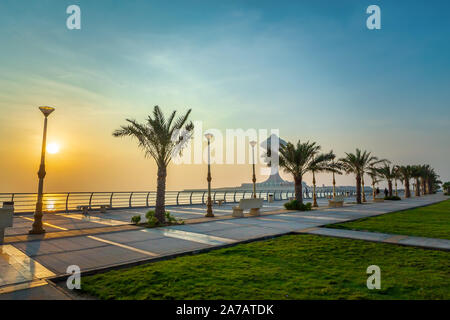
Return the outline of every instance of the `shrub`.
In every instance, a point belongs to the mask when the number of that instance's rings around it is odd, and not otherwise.
[[[170,212],[166,211],[165,213],[166,221],[170,224],[172,224],[177,223],[177,219],[172,215],[171,216]]]
[[[398,201],[396,200],[401,200],[401,198],[397,196],[388,196],[383,198],[385,199],[383,200],[393,200]]]
[[[135,215],[137,216],[133,216],[131,219],[131,222],[137,225],[141,220],[141,216],[139,215]]]
[[[147,223],[149,227],[153,227],[158,226],[160,225],[156,217],[155,216],[155,211],[153,210],[151,210],[146,213]],[[184,224],[184,221],[176,219],[173,215],[169,214],[171,213],[167,211],[165,213],[166,222],[169,224]]]
[[[155,212],[154,210],[150,210],[146,213],[147,223],[149,227],[154,227],[158,225],[159,223],[158,219],[155,216]]]
[[[307,202],[309,203],[304,204],[297,200],[292,200],[284,204],[284,207],[288,210],[308,211],[310,211],[312,207],[311,203]]]

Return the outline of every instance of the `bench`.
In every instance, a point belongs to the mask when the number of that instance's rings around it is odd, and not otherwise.
[[[224,202],[224,200],[222,199],[218,200],[216,200],[216,202],[220,207]]]
[[[384,198],[376,198],[378,197],[374,198],[374,200],[372,201],[377,202],[384,202]]]
[[[0,244],[3,244],[4,238],[4,232],[7,227],[11,227],[14,225],[13,224],[14,202],[3,202],[3,206],[0,210]]]
[[[233,207],[233,212],[232,216],[235,217],[243,217],[244,215],[244,210],[250,209],[250,210],[249,214],[253,216],[259,216],[260,214],[260,208],[262,208],[263,203],[263,199],[261,198],[252,198],[250,199],[241,199],[238,206]]]
[[[335,208],[339,207],[343,207],[344,203],[344,197],[342,196],[336,196],[334,199],[328,200],[328,206],[331,207]]]
[[[97,204],[95,205],[81,205],[77,206],[77,210],[81,210],[84,215],[88,215],[89,211],[90,210],[94,208],[99,208],[101,213],[106,213],[106,210],[111,207],[110,206],[109,204]]]

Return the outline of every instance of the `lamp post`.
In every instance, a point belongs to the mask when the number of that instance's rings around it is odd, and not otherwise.
[[[29,232],[31,234],[41,234],[46,232],[43,228],[42,220],[43,212],[42,213],[43,205],[43,187],[44,179],[46,175],[45,166],[46,140],[47,134],[47,126],[48,116],[55,110],[53,107],[43,106],[39,107],[40,111],[44,114],[44,122],[43,137],[41,153],[41,160],[40,167],[38,173],[39,182],[38,187],[38,191],[36,207],[34,215],[34,220],[32,228]]]
[[[207,140],[208,144],[208,172],[207,176],[208,188],[207,207],[207,213],[204,217],[214,217],[214,215],[212,209],[211,189],[211,183],[212,177],[211,179],[210,160],[210,142],[213,137],[214,136],[210,133],[206,133],[205,136]]]
[[[335,177],[335,173],[333,170],[332,174],[333,178],[332,185],[333,183],[333,200],[335,200],[336,194],[336,187],[335,189],[336,182]],[[334,166],[334,161],[333,163],[333,168]]]
[[[256,146],[257,142],[255,141],[251,141],[250,144],[252,148],[252,166],[253,174],[252,178],[253,186],[253,198],[256,198],[256,182],[255,165],[255,160],[254,147]]]

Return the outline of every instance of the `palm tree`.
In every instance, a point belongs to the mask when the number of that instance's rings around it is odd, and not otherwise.
[[[190,108],[185,115],[175,119],[176,111],[172,112],[168,119],[166,119],[160,108],[155,106],[153,112],[153,116],[149,115],[145,123],[141,124],[134,120],[126,119],[129,124],[121,126],[121,128],[114,131],[112,136],[119,137],[130,136],[138,139],[139,147],[143,149],[146,157],[152,157],[156,162],[158,168],[157,175],[157,190],[155,210],[155,216],[160,224],[165,222],[165,193],[166,187],[167,167],[173,157],[180,153],[190,138],[194,127],[192,122],[186,123],[191,112]]]
[[[439,184],[442,184],[442,181],[439,180],[439,175],[436,174],[434,169],[432,168],[431,168],[428,175],[427,186],[428,184],[428,190],[430,194],[432,194],[436,192],[439,187]]]
[[[378,168],[374,167],[371,167],[367,173],[371,179],[372,185],[372,192],[373,200],[375,200],[376,196],[376,190],[375,188],[376,184],[380,182],[381,181],[380,177],[380,173],[378,172]]]
[[[392,197],[393,195],[393,180],[396,179],[397,175],[396,170],[394,166],[391,167],[390,165],[386,164],[384,164],[384,166],[380,168],[377,169],[377,170],[383,178],[387,180],[388,184],[389,197]]]
[[[397,182],[400,178],[400,174],[398,170],[398,166],[394,166],[393,170],[394,172],[394,176],[395,192],[395,196],[398,197],[398,186]]]
[[[415,179],[415,187],[416,185],[415,191],[415,195],[416,197],[420,197],[420,178],[422,177],[423,173],[423,167],[419,165],[414,165],[412,166],[411,167],[411,177]]]
[[[299,202],[303,203],[303,196],[302,183],[303,175],[315,169],[320,166],[322,161],[324,162],[331,161],[332,159],[331,153],[324,155],[317,156],[321,148],[321,147],[314,142],[309,142],[301,143],[299,139],[296,145],[289,142],[286,144],[280,146],[279,159],[279,166],[287,173],[292,174],[294,180],[295,192],[295,197]]]
[[[355,153],[346,153],[346,157],[340,159],[340,161],[342,168],[347,174],[351,173],[355,174],[356,182],[356,200],[358,204],[362,204],[361,197],[361,190],[362,178],[366,169],[367,170],[370,171],[369,167],[370,168],[381,162],[386,162],[386,160],[380,160],[376,157],[371,155],[371,152],[364,151],[364,152],[357,148]]]
[[[312,172],[313,178],[312,183],[313,181],[313,207],[318,207],[317,201],[316,190],[316,181],[315,174],[321,172],[331,172],[340,174],[340,164],[333,161],[336,157],[332,150],[330,152],[325,154],[321,154],[313,159],[310,166],[310,171]]]
[[[405,187],[405,198],[409,198],[411,196],[410,189],[410,185],[411,173],[412,169],[411,166],[407,165],[408,166],[398,166],[398,170],[401,177],[401,179]]]

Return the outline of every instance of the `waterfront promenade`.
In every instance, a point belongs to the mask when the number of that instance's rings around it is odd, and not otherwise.
[[[64,299],[69,297],[44,280],[65,274],[68,266],[77,264],[83,272],[103,269],[169,257],[185,253],[196,252],[253,240],[295,232],[308,233],[392,243],[446,250],[450,250],[450,241],[441,239],[432,239],[375,233],[328,229],[323,227],[329,224],[353,220],[426,205],[447,199],[441,194],[422,197],[376,203],[368,203],[360,205],[347,204],[342,208],[326,208],[324,199],[319,201],[320,209],[309,212],[287,211],[283,209],[283,201],[265,202],[261,217],[231,218],[232,203],[214,207],[215,218],[204,218],[205,205],[168,206],[167,210],[187,223],[183,225],[150,229],[129,225],[130,217],[137,214],[143,215],[149,209],[134,209],[112,210],[105,214],[96,213],[86,217],[78,213],[47,214],[44,219],[46,235],[27,235],[33,217],[19,214],[14,217],[14,227],[7,229],[5,243],[1,248],[0,263],[0,299]]]

